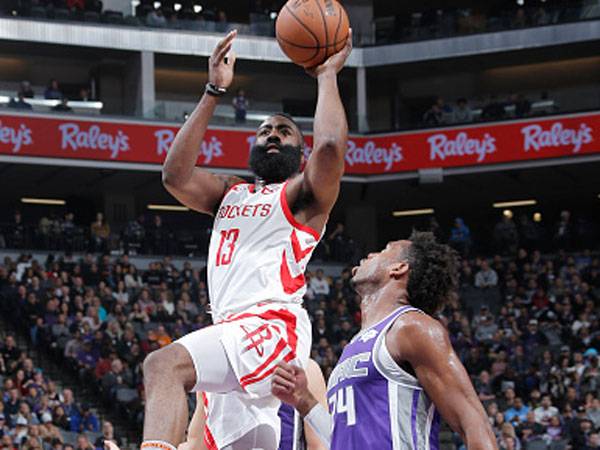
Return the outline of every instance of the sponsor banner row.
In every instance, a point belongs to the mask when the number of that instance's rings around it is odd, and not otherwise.
[[[346,158],[346,173],[357,175],[387,174],[420,169],[482,165],[600,153],[600,113],[558,116],[504,123],[371,136],[350,136]],[[162,164],[179,127],[170,125],[149,124],[140,122],[98,121],[80,118],[15,115],[0,113],[0,153],[21,156],[79,159],[152,164]],[[219,168],[246,169],[249,151],[256,140],[252,131],[212,128],[207,133],[199,149],[198,165]],[[307,135],[306,155],[311,152],[312,137]]]

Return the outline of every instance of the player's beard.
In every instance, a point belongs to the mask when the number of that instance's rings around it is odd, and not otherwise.
[[[254,145],[251,150],[249,162],[250,168],[256,176],[268,184],[282,182],[288,179],[300,170],[302,151],[302,146],[284,145],[271,141],[264,145]],[[278,144],[279,153],[267,153],[267,146],[273,144]]]

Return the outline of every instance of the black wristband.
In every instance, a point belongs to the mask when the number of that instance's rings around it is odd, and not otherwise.
[[[205,89],[205,93],[212,96],[216,97],[220,97],[224,95],[227,91],[225,88],[222,88],[215,85],[210,82],[206,84]]]

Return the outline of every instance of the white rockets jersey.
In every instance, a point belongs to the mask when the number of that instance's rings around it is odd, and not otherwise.
[[[308,262],[322,234],[311,228],[296,221],[287,203],[286,182],[262,187],[246,183],[237,184],[226,193],[216,214],[209,247],[208,264],[208,286],[214,323],[224,320],[231,313],[238,313],[261,302],[267,301],[301,304],[306,288],[304,274]]]

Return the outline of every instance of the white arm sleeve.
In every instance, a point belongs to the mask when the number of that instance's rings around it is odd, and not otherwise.
[[[330,415],[327,411],[321,404],[317,403],[304,418],[317,435],[326,448],[330,448],[332,429],[332,419]]]

